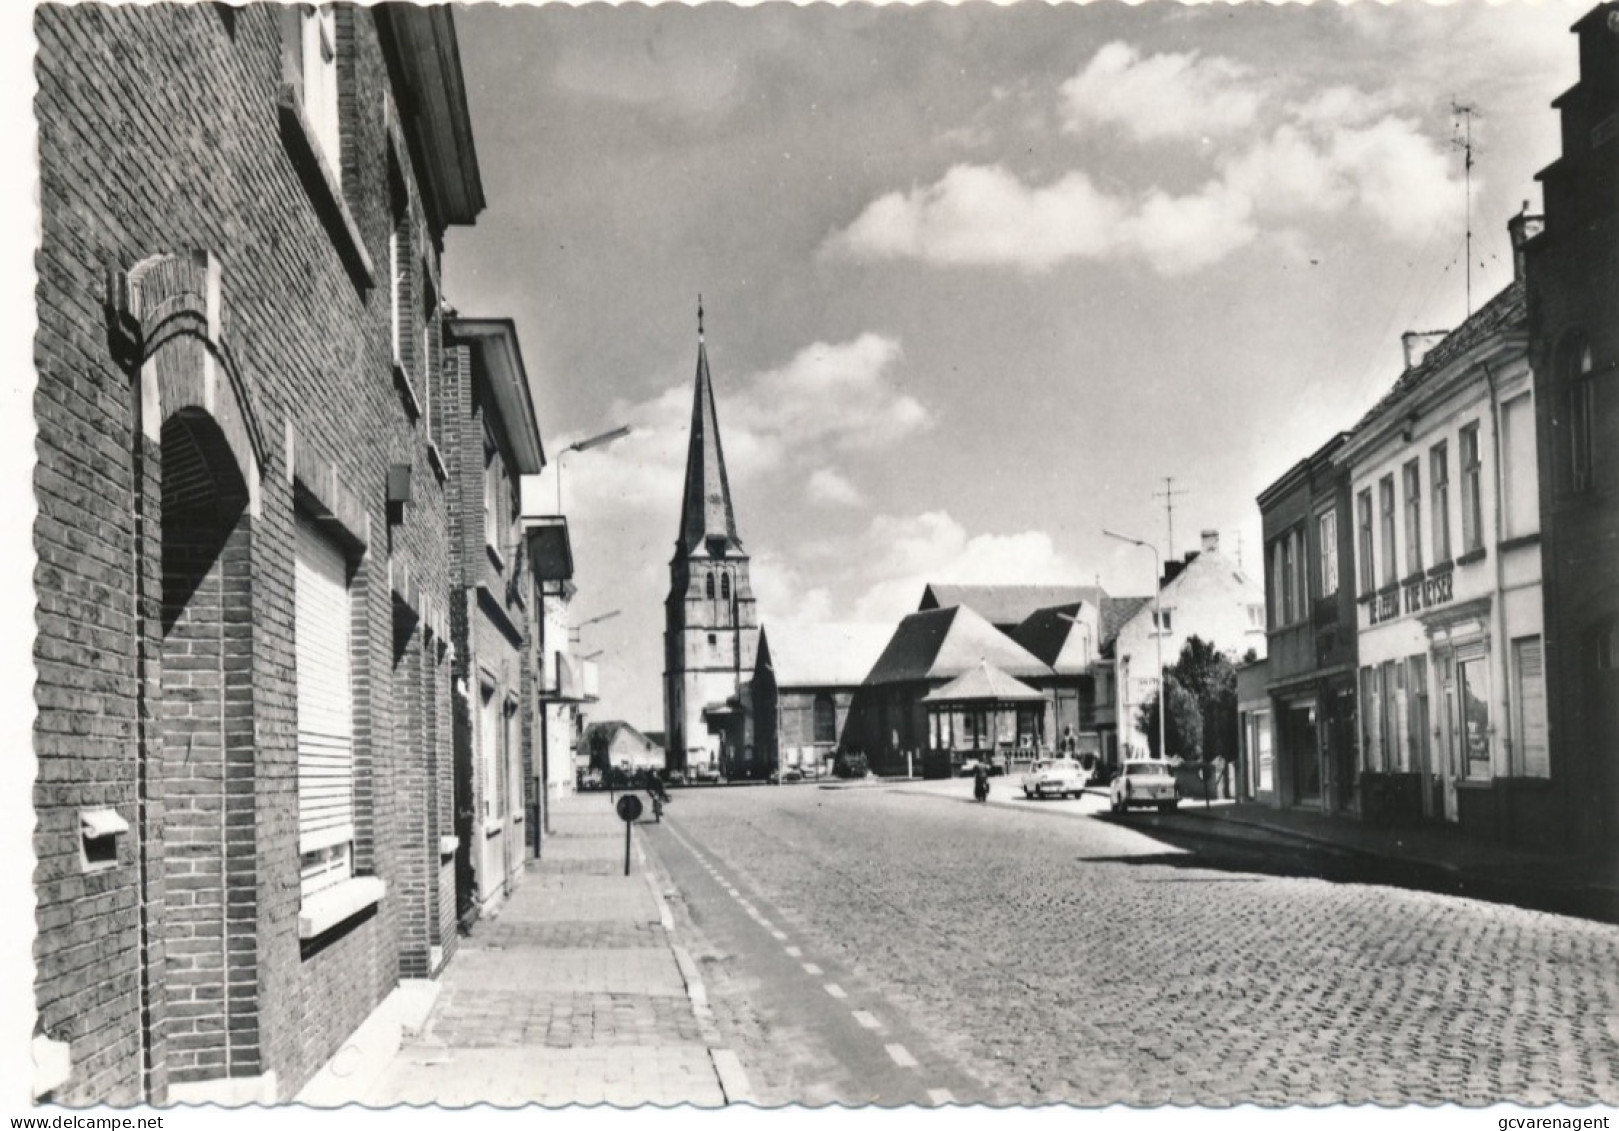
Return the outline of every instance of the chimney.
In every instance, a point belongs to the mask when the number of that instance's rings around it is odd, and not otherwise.
[[[1513,252],[1514,281],[1524,281],[1526,265],[1525,244],[1544,229],[1544,216],[1528,214],[1529,201],[1525,201],[1519,213],[1509,219],[1507,226]]]
[[[1219,544],[1219,531],[1212,529],[1205,529],[1201,531],[1202,552],[1217,552]]]
[[[1412,369],[1421,364],[1427,353],[1441,342],[1448,333],[1445,329],[1432,331],[1408,331],[1402,335],[1406,369]]]

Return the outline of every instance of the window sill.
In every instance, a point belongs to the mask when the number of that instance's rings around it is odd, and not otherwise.
[[[396,383],[403,394],[407,409],[413,421],[421,418],[422,414],[421,402],[410,379],[406,369],[400,360],[396,357],[393,361],[392,366]]]
[[[441,859],[453,856],[458,850],[460,841],[458,836],[452,835],[440,836],[439,845],[439,854]]]
[[[1447,558],[1426,569],[1426,575],[1429,577],[1435,577],[1447,573],[1452,572],[1455,564],[1452,559]]]
[[[1540,535],[1537,531],[1507,539],[1498,544],[1498,549],[1502,552],[1508,552],[1518,549],[1538,545],[1540,541]]]
[[[486,541],[485,549],[490,561],[498,571],[504,573],[506,562],[504,557],[496,546],[492,543]]]
[[[441,485],[447,483],[449,477],[447,468],[439,449],[433,441],[429,440],[427,444],[427,452],[430,465],[436,477]]]
[[[490,818],[485,820],[483,828],[483,832],[486,839],[500,835],[503,831],[504,823],[501,819]]]
[[[328,228],[339,253],[359,290],[368,290],[375,286],[376,270],[365,248],[356,222],[343,197],[338,179],[316,140],[299,92],[292,83],[281,83],[277,101],[282,125],[283,137],[294,165],[310,192],[318,212]]]
[[[381,902],[386,892],[386,883],[378,877],[354,877],[303,899],[299,914],[298,927],[300,940],[309,940],[317,937],[338,924]]]
[[[1402,587],[1420,583],[1424,580],[1427,575],[1423,569],[1419,567],[1407,576],[1399,583]]]
[[[1483,546],[1460,555],[1456,560],[1456,565],[1461,566],[1473,564],[1484,560],[1486,556],[1486,550]]]

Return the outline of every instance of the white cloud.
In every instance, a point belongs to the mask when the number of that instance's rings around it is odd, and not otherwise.
[[[818,464],[828,451],[858,451],[905,438],[932,425],[932,416],[917,398],[899,389],[893,373],[903,353],[898,340],[867,332],[848,342],[810,344],[779,368],[747,377],[721,391],[717,408],[728,477],[733,490],[781,468]],[[617,401],[603,418],[631,426],[632,434],[608,447],[569,456],[564,475],[565,510],[587,514],[603,507],[615,514],[628,510],[666,515],[672,537],[681,500],[690,427],[692,386],[688,380],[640,402]],[[543,504],[554,497],[555,481],[548,471],[533,496]],[[819,490],[836,493],[841,484],[822,480]],[[563,447],[572,437],[560,437],[556,444]],[[846,496],[854,486],[843,481]]]
[[[1095,125],[1117,126],[1141,141],[1232,133],[1249,128],[1256,119],[1262,95],[1248,68],[1223,57],[1173,53],[1142,56],[1135,47],[1115,41],[1101,48],[1083,69],[1061,85],[1063,126],[1068,132],[1081,132]]]
[[[1081,575],[1077,566],[1060,556],[1049,535],[1042,531],[971,535],[947,512],[939,511],[906,517],[877,516],[859,542],[877,551],[861,562],[861,579],[873,579],[855,603],[855,616],[862,621],[894,621],[914,610],[928,582],[1021,584],[1071,583]]]
[[[811,501],[821,505],[855,507],[863,505],[865,501],[861,492],[843,475],[834,469],[823,468],[815,471],[806,482],[806,493]]]
[[[760,623],[765,624],[792,623],[824,623],[832,619],[833,604],[831,592],[826,588],[809,583],[802,572],[774,552],[765,549],[752,558],[750,575]]]

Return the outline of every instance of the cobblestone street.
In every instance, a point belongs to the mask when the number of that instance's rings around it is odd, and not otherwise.
[[[1303,875],[1307,860],[1272,868],[1249,847],[1174,848],[1134,825],[1083,814],[1078,804],[1013,809],[969,804],[964,782],[955,793],[801,788],[685,790],[643,841],[680,889],[675,918],[705,976],[715,1013],[763,1102],[899,1102],[861,1085],[858,1061],[883,1052],[916,1077],[916,1093],[990,1103],[1356,1103],[1619,1102],[1619,927],[1428,892],[1353,881],[1340,865],[1330,881]]]

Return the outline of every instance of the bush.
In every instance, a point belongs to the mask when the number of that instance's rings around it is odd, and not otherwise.
[[[870,770],[867,757],[863,752],[848,752],[840,751],[835,759],[833,771],[838,778],[865,778]]]

